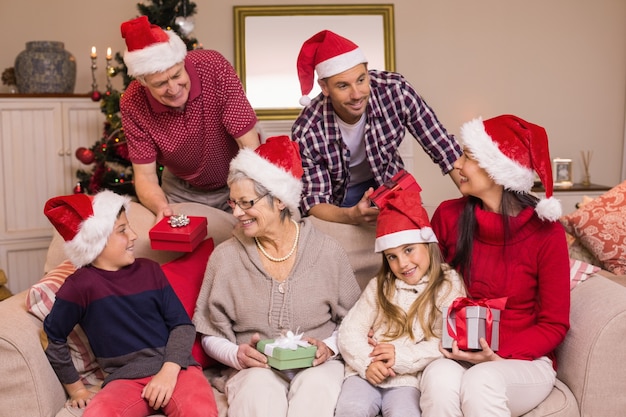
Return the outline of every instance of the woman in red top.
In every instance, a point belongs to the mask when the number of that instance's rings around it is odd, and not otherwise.
[[[495,353],[483,337],[480,341],[482,350],[477,352],[460,351],[455,340],[451,352],[441,349],[445,357],[430,364],[424,372],[421,384],[421,407],[424,415],[441,416],[519,416],[534,408],[548,396],[555,382],[556,368],[555,348],[562,342],[569,327],[569,259],[564,230],[558,221],[561,213],[560,203],[552,197],[552,175],[547,136],[543,128],[514,116],[506,115],[483,121],[478,119],[466,123],[461,130],[465,154],[454,164],[461,178],[459,188],[464,197],[443,202],[434,213],[432,224],[446,261],[463,275],[469,297],[476,299],[508,298],[500,320],[499,350]],[[530,193],[536,173],[546,189],[546,199],[540,200]]]

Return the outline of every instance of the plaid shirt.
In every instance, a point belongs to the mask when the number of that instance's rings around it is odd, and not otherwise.
[[[367,112],[364,138],[367,158],[377,186],[382,185],[405,166],[399,154],[399,148],[407,129],[416,139],[434,163],[438,164],[443,174],[450,172],[453,168],[452,164],[462,155],[462,149],[453,136],[449,134],[437,119],[436,115],[403,76],[397,73],[369,70],[371,93]],[[349,182],[350,153],[348,147],[344,144],[331,102],[320,93],[301,113],[292,127],[292,138],[299,143],[304,172],[302,180],[304,184],[301,208],[303,213],[307,213],[312,206],[322,203],[340,205],[344,198]]]

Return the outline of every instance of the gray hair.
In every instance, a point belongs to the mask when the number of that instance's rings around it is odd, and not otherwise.
[[[227,184],[230,189],[233,183],[245,180],[250,180],[253,184],[255,193],[259,196],[265,195],[265,198],[270,206],[273,207],[274,200],[275,198],[267,188],[257,181],[251,178],[243,172],[239,170],[230,169],[227,179]],[[280,212],[280,221],[283,222],[291,219],[292,215],[291,210],[287,207]]]

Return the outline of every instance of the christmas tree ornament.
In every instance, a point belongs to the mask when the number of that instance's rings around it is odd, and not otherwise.
[[[195,22],[194,17],[188,16],[187,9],[187,4],[189,0],[181,0],[182,6],[182,15],[175,18],[174,23],[178,28],[180,33],[185,37],[186,37],[194,30],[195,26]]]
[[[179,16],[175,18],[175,23],[179,30],[182,35],[186,37],[194,30],[195,26],[195,21],[193,17],[187,16]]]
[[[81,162],[86,165],[93,163],[95,159],[95,155],[93,151],[84,147],[80,147],[76,150],[75,154],[76,158]]]
[[[101,97],[101,95],[97,90],[93,90],[91,94],[91,100],[95,102],[96,102],[100,101]]]
[[[79,182],[77,182],[76,186],[74,188],[74,194],[82,194],[83,192],[83,188],[81,183]]]

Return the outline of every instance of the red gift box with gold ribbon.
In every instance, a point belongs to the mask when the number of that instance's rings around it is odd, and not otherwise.
[[[460,350],[482,350],[479,340],[481,337],[485,339],[493,351],[497,351],[499,347],[499,329],[500,313],[505,307],[507,298],[473,300],[469,298],[459,297],[453,301],[452,305],[443,309],[442,347],[446,349],[451,349],[453,340],[456,340]]]

